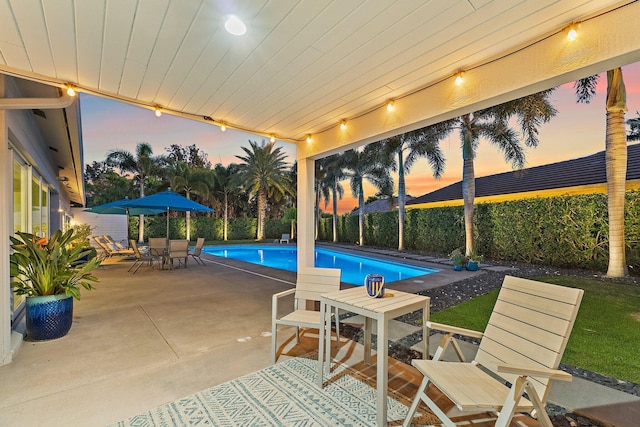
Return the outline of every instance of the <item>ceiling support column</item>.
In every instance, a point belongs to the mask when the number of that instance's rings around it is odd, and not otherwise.
[[[314,267],[314,249],[315,245],[314,236],[314,189],[315,167],[315,161],[309,158],[297,159],[297,222],[298,226],[297,237],[297,255],[298,271],[304,267]]]

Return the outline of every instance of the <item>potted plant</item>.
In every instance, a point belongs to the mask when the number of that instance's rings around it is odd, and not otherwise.
[[[80,298],[80,285],[89,290],[93,288],[91,283],[99,280],[90,273],[100,265],[100,258],[90,255],[96,253],[82,244],[73,244],[87,238],[86,231],[71,229],[65,232],[58,230],[48,240],[30,233],[18,232],[15,237],[11,237],[10,273],[13,279],[11,285],[17,294],[26,296],[26,339],[33,341],[39,341],[59,338],[67,334],[71,326],[73,311],[73,298]]]
[[[483,261],[483,256],[478,254],[474,251],[472,250],[470,254],[467,257],[467,261],[465,265],[465,268],[469,271],[477,271],[479,266],[479,263]]]
[[[465,257],[461,249],[457,248],[453,250],[449,256],[450,260],[452,261],[454,270],[458,271],[462,271],[463,266]]]

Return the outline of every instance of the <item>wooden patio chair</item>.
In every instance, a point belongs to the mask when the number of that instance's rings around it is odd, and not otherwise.
[[[526,412],[537,418],[541,424],[548,427],[552,425],[545,408],[552,380],[571,381],[572,375],[557,369],[569,338],[583,294],[583,290],[554,285],[530,280],[506,276],[485,332],[481,333],[430,322],[428,327],[447,332],[434,356],[434,360],[413,360],[412,364],[425,376],[403,424],[409,426],[420,401],[424,402],[441,420],[445,426],[452,427],[456,425],[445,413],[445,409],[453,409],[451,403],[463,412],[499,412],[495,426],[508,426],[516,412]],[[453,334],[465,335],[481,339],[475,360],[470,363],[446,362],[438,360],[448,345],[453,342]],[[446,398],[433,399],[427,395],[427,388],[432,383]],[[463,358],[457,347],[458,357]]]
[[[319,301],[322,294],[340,290],[340,284],[341,270],[330,268],[300,268],[297,274],[296,287],[273,295],[272,300],[272,363],[276,364],[277,356],[277,325],[296,326],[296,342],[299,342],[299,327],[318,329],[323,328],[323,320],[320,312],[306,309],[305,301]],[[280,298],[294,294],[293,310],[281,317],[278,316]],[[337,309],[334,317],[335,321],[337,341],[339,347],[339,323]]]
[[[189,257],[190,256],[199,264],[205,265],[205,261],[200,258],[205,239],[203,238],[198,238],[196,242],[196,244],[193,251],[189,253]]]

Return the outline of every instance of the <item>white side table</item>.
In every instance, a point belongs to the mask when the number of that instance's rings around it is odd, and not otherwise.
[[[399,316],[419,310],[423,310],[423,357],[428,358],[428,332],[426,324],[429,319],[429,297],[389,289],[385,289],[385,296],[381,298],[373,298],[368,295],[364,287],[357,287],[326,294],[321,297],[320,310],[324,320],[324,326],[320,332],[318,362],[318,384],[321,389],[324,383],[324,374],[329,373],[331,361],[330,341],[331,335],[331,320],[329,315],[332,307],[359,314],[365,317],[364,359],[366,363],[371,364],[371,325],[374,318],[377,322],[377,426],[387,426],[388,361],[388,321]]]

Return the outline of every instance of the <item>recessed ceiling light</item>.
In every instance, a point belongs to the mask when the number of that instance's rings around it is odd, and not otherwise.
[[[227,19],[224,24],[225,28],[229,33],[233,35],[240,36],[245,34],[247,29],[245,25],[240,18],[234,15],[230,15]]]

